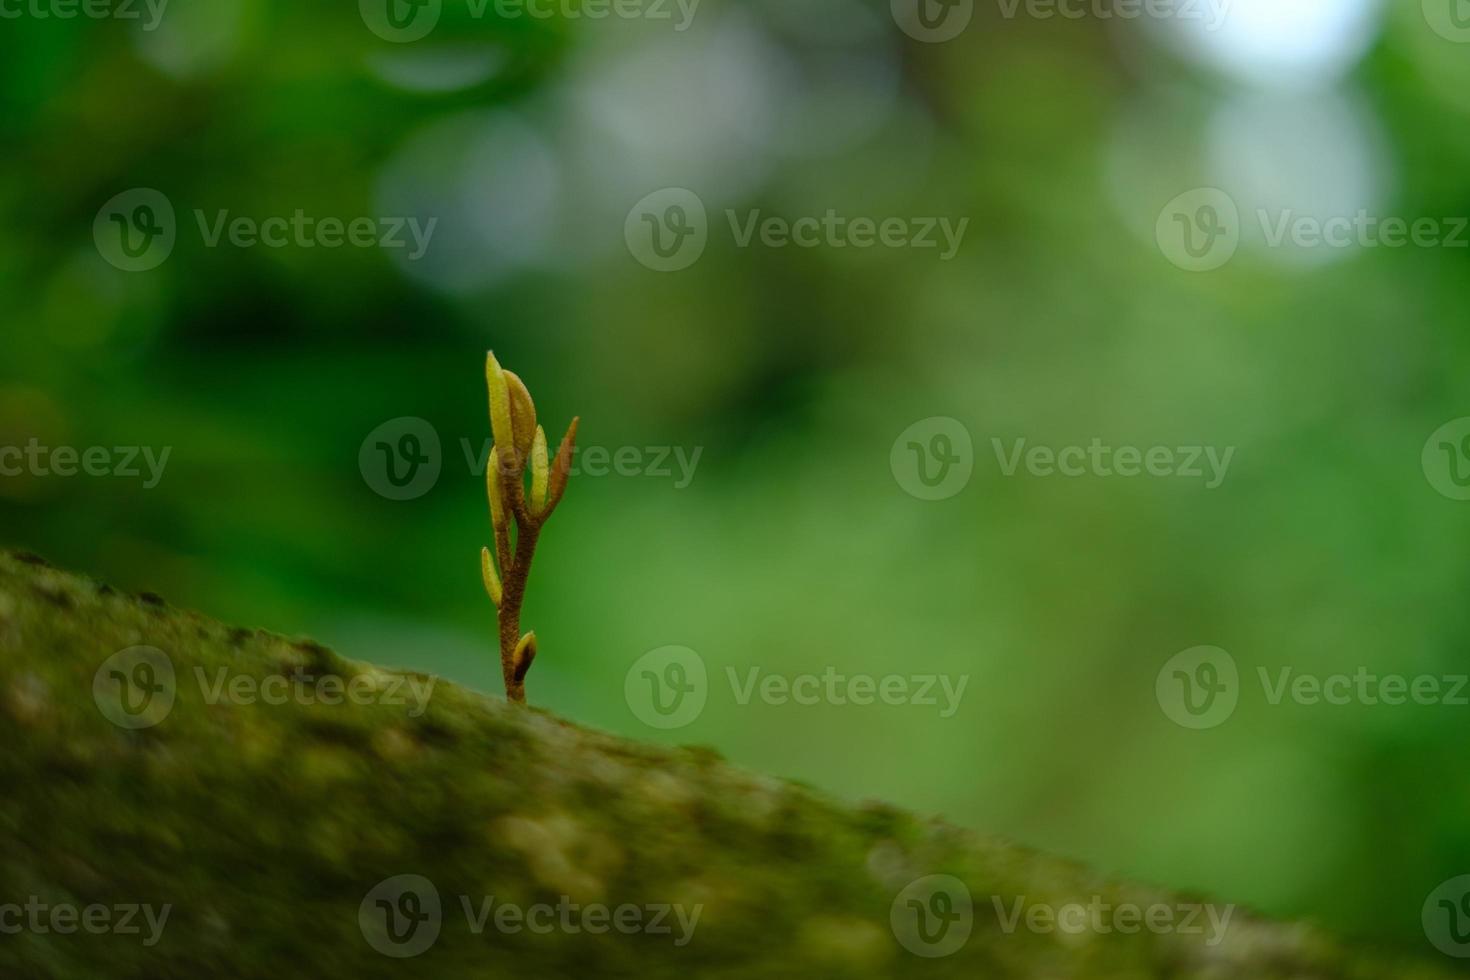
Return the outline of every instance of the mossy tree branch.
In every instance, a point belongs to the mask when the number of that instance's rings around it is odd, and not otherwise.
[[[1012,903],[1199,903],[1201,899],[1109,879],[1070,863],[874,804],[845,807],[797,785],[733,769],[708,750],[667,748],[611,737],[444,682],[341,658],[321,645],[221,623],[57,571],[34,558],[0,554],[0,903],[172,906],[159,943],[145,948],[140,935],[24,930],[0,936],[0,976],[21,980],[339,977],[453,980],[541,977],[740,978],[1066,978],[1070,980],[1439,980],[1456,975],[1427,959],[1406,961],[1369,953],[1310,928],[1236,912],[1219,943],[1185,934],[1005,931]],[[678,905],[701,913],[686,944],[673,932],[568,929],[559,914],[549,934],[473,922],[492,895],[495,906]],[[926,959],[906,949],[892,923],[911,883],[934,874],[962,880],[975,900],[969,938],[947,955]],[[380,884],[402,874],[433,882],[441,904],[437,935],[418,955],[394,959],[370,944],[361,918]],[[143,645],[158,651],[148,684],[172,677],[171,707],[142,727],[121,727],[103,713],[113,657]],[[278,704],[238,697],[282,677],[307,692]],[[330,689],[372,693],[368,699],[325,698]]]

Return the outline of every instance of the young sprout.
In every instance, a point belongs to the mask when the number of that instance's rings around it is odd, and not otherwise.
[[[498,610],[501,665],[508,700],[525,702],[525,679],[538,650],[534,631],[520,635],[520,615],[528,575],[540,531],[560,502],[568,482],[579,418],[573,418],[553,460],[549,459],[545,431],[537,424],[535,406],[525,385],[515,373],[502,369],[491,351],[485,363],[494,446],[487,462],[487,488],[495,548],[482,548],[481,569],[486,590]],[[528,462],[530,473],[529,494],[524,483]]]

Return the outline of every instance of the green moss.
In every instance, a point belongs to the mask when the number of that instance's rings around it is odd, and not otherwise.
[[[1085,868],[928,822],[884,804],[842,807],[804,788],[730,768],[710,749],[673,750],[623,741],[438,680],[346,660],[316,643],[228,626],[170,607],[156,596],[129,596],[14,554],[0,554],[0,832],[0,902],[172,906],[156,948],[135,935],[38,932],[0,935],[0,977],[94,980],[100,977],[531,977],[1162,977],[1341,978],[1436,977],[1435,968],[1373,960],[1303,926],[1263,922],[1237,912],[1218,946],[1194,935],[1003,932],[992,900],[1178,902],[1177,896],[1100,879]],[[690,941],[680,947],[674,935],[571,932],[471,932],[459,896],[480,902],[676,905],[701,911]],[[442,928],[431,948],[409,960],[382,955],[363,937],[358,906],[379,881],[407,873],[429,878],[442,898]],[[889,910],[908,883],[934,873],[959,877],[974,898],[974,931],[953,955],[921,959],[895,940]],[[108,720],[94,697],[94,676],[113,654],[141,644],[162,650],[175,669],[174,706],[152,726],[128,730]],[[247,704],[204,696],[220,672],[246,689],[304,684],[317,703]],[[367,703],[319,704],[327,690],[357,691]],[[421,713],[407,692],[433,687]]]

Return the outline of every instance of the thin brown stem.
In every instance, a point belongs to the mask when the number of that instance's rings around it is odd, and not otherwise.
[[[508,575],[512,565],[512,557],[508,522],[503,526],[494,528],[496,556],[502,577]]]
[[[540,528],[532,525],[519,529],[513,563],[502,572],[504,590],[499,615],[499,640],[503,677],[508,699],[513,702],[525,703],[524,675],[517,677],[516,651],[520,641],[520,616],[528,577]]]

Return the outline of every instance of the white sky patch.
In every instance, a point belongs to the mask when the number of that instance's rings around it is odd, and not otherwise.
[[[1274,88],[1298,88],[1331,85],[1347,74],[1369,50],[1380,28],[1384,10],[1382,0],[1214,0],[1228,5],[1223,19],[1173,18],[1167,22],[1177,47],[1193,59],[1242,82]]]

